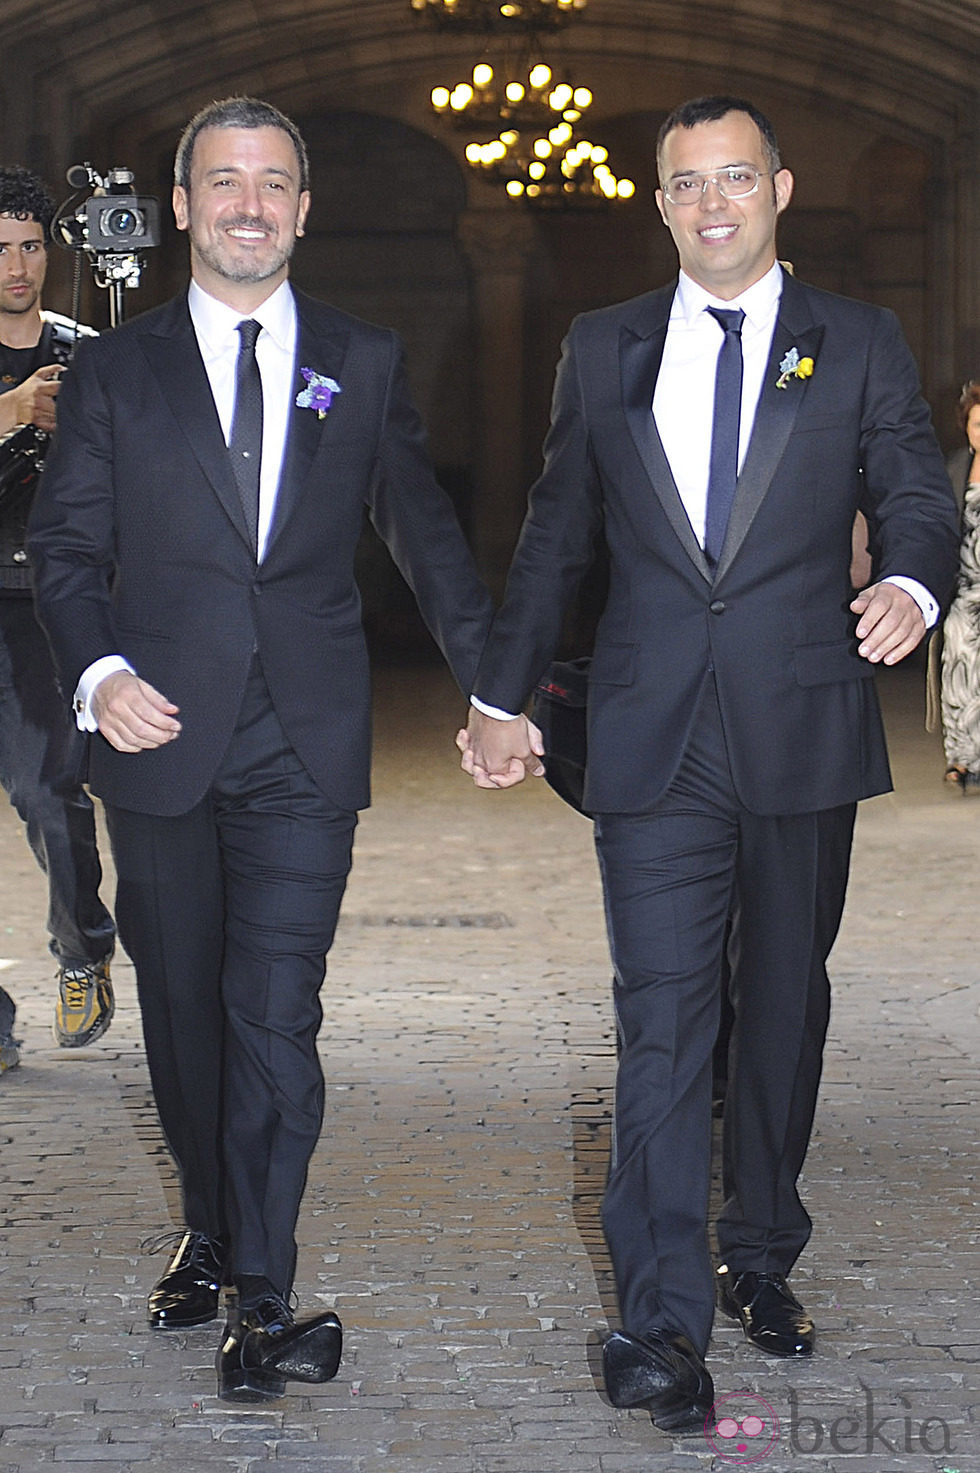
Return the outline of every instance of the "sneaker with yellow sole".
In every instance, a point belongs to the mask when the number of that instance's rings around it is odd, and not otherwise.
[[[9,1034],[0,1035],[0,1074],[18,1066],[20,1062],[20,1044]]]
[[[67,1048],[81,1047],[91,1044],[104,1034],[112,1021],[114,1010],[114,998],[108,959],[94,966],[78,967],[63,966],[58,973],[59,996],[56,1003],[53,1030],[55,1040],[59,1046]]]

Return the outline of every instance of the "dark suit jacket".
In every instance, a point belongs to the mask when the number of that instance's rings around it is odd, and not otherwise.
[[[959,512],[962,517],[965,500],[965,492],[974,457],[974,453],[970,446],[966,445],[949,454],[946,459],[946,468],[953,490]]]
[[[356,810],[369,802],[370,690],[354,556],[366,509],[418,599],[424,618],[468,695],[490,619],[490,598],[480,583],[448,500],[434,481],[418,416],[409,400],[398,338],[297,293],[299,337],[292,398],[304,387],[301,366],[335,378],[342,387],[322,421],[312,409],[293,408],[273,528],[263,562],[257,567],[249,546],[237,488],[184,295],[81,347],[59,398],[59,427],[33,511],[30,540],[39,615],[48,631],[67,695],[95,658],[122,653],[140,675],[180,707],[181,736],[158,751],[120,755],[100,735],[92,739],[89,778],[94,791],[116,806],[167,816],[185,812],[204,795],[225,752],[238,712],[255,646],[287,737],[321,789],[341,808]]]
[[[558,645],[563,610],[590,559],[593,540],[603,525],[610,558],[610,591],[598,630],[590,685],[585,806],[591,813],[648,811],[676,773],[705,674],[713,665],[737,793],[747,808],[761,814],[816,811],[886,790],[891,780],[870,664],[857,655],[848,573],[854,512],[860,505],[876,528],[879,578],[898,573],[917,579],[942,601],[956,571],[956,512],[910,352],[892,313],[819,291],[785,275],[771,355],[721,557],[713,579],[678,495],[650,409],[675,286],[576,319],[568,333],[557,377],[543,474],[535,486],[505,597],[481,663],[475,694],[501,709],[520,710]],[[792,346],[815,360],[813,377],[777,388],[781,360]],[[704,414],[695,408],[691,426],[708,433]]]

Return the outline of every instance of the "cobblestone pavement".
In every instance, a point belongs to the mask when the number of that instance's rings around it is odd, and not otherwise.
[[[177,1216],[175,1185],[155,1121],[139,1036],[131,965],[116,959],[117,1017],[103,1043],[71,1054],[50,1039],[53,967],[40,942],[43,886],[9,809],[0,814],[0,977],[19,1002],[24,1062],[0,1081],[0,1473],[48,1469],[260,1473],[274,1468],[323,1473],[668,1473],[736,1467],[895,1473],[980,1471],[980,1311],[976,1193],[980,804],[943,788],[938,743],[921,731],[920,675],[885,677],[899,792],[862,807],[847,917],[833,960],[835,1003],[821,1103],[804,1188],[817,1229],[793,1281],[818,1322],[818,1351],[809,1365],[764,1360],[726,1320],[717,1324],[710,1357],[718,1391],[740,1414],[769,1404],[780,1429],[714,1448],[702,1437],[673,1443],[640,1414],[612,1410],[597,1375],[599,1337],[616,1311],[598,1223],[614,1069],[607,960],[589,828],[540,785],[501,795],[478,794],[455,769],[450,737],[462,706],[441,676],[403,670],[380,678],[375,806],[362,821],[352,881],[323,996],[327,1121],[303,1208],[298,1288],[303,1307],[336,1306],[347,1328],[344,1363],[334,1383],[296,1390],[264,1411],[224,1407],[215,1398],[212,1365],[219,1327],[156,1335],[145,1326],[145,1293],[164,1263],[140,1254],[140,1242]]]

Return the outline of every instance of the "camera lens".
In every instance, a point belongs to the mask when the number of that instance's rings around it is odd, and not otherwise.
[[[140,231],[140,217],[138,213],[130,208],[119,207],[104,211],[100,223],[100,228],[103,235],[115,237],[125,237],[135,235]]]

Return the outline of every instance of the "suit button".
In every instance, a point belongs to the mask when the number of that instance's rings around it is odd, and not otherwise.
[[[709,610],[712,614],[719,615],[726,611],[726,604],[720,600],[713,600],[709,606]]]

